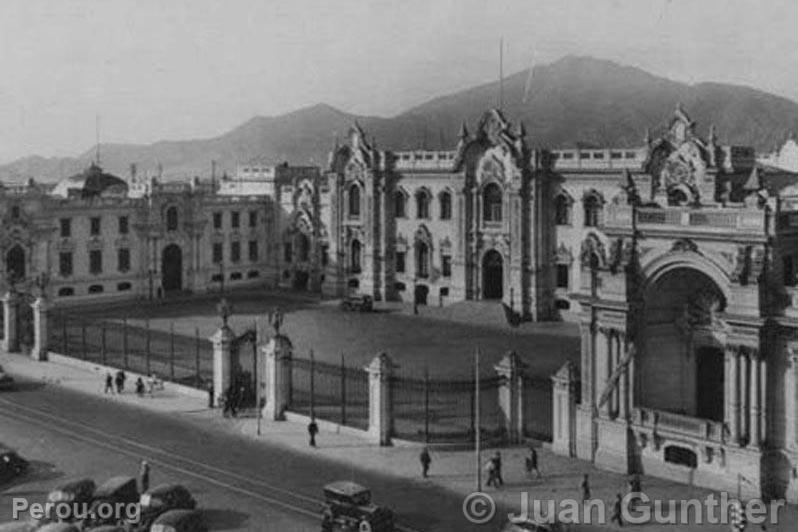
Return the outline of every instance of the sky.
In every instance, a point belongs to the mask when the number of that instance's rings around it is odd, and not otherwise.
[[[257,115],[275,115],[322,102],[356,114],[391,116],[434,97],[498,78],[499,38],[504,38],[504,72],[512,73],[571,54],[590,55],[638,67],[681,82],[719,81],[747,85],[798,100],[798,31],[798,2],[775,0],[403,0],[251,0],[1,0],[0,5],[0,164],[26,155],[59,156],[80,154],[95,144],[98,115],[101,142],[148,143],[165,139],[203,138],[219,135]]]

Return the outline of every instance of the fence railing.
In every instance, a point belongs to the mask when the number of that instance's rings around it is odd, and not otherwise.
[[[49,333],[48,346],[49,350],[73,357],[147,375],[153,374],[162,379],[198,388],[207,388],[213,377],[213,349],[210,340],[200,337],[197,329],[193,337],[175,333],[173,329],[169,331],[153,329],[146,320],[144,325],[134,325],[125,321],[89,321],[59,313],[49,315]]]

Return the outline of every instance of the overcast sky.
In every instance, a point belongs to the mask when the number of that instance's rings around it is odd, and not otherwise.
[[[74,155],[94,145],[96,115],[100,115],[102,142],[136,142],[205,137],[220,134],[255,115],[274,115],[322,101],[354,113],[390,116],[430,98],[497,78],[499,36],[505,38],[505,73],[523,70],[533,62],[547,63],[567,54],[591,55],[633,65],[683,82],[718,81],[746,84],[798,100],[798,2],[741,0],[529,0],[261,1],[236,0],[0,0],[0,163],[25,155]]]

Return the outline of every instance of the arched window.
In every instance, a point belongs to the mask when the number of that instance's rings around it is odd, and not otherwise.
[[[483,216],[485,221],[492,222],[498,222],[502,220],[502,192],[499,186],[494,183],[489,183],[483,190]]]
[[[416,217],[419,219],[429,219],[429,206],[430,200],[429,195],[426,190],[420,189],[422,190],[417,191],[415,196],[416,202]]]
[[[361,209],[360,191],[360,187],[356,184],[352,184],[349,188],[349,200],[348,205],[349,209],[349,218],[359,218]]]
[[[172,206],[167,209],[166,214],[166,225],[167,231],[178,231],[178,209],[174,206]]]
[[[600,198],[595,194],[588,194],[583,201],[584,213],[584,227],[594,227],[598,226],[600,222],[601,204]]]
[[[357,240],[353,240],[351,244],[350,263],[352,273],[359,273],[361,270],[361,243]]]
[[[415,247],[416,251],[416,276],[420,278],[426,278],[429,276],[430,264],[429,266],[430,258],[429,246],[423,242],[418,242]]]
[[[451,195],[448,191],[444,191],[439,195],[440,219],[443,220],[450,220],[452,216],[452,200]]]
[[[559,194],[555,199],[555,221],[556,225],[570,225],[570,202],[568,198],[565,194]]]
[[[398,189],[394,194],[394,213],[395,217],[402,218],[406,218],[406,198],[404,192]]]

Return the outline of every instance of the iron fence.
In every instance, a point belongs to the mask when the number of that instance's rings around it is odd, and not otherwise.
[[[524,404],[523,412],[526,431],[526,436],[547,441],[552,441],[553,433],[553,405],[552,400],[553,386],[550,378],[545,376],[531,376],[527,375],[524,379],[524,388],[523,392]]]

